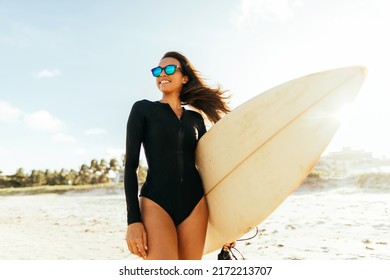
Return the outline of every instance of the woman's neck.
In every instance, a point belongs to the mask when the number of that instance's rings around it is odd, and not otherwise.
[[[175,110],[181,109],[182,105],[181,106],[181,102],[178,96],[167,95],[163,95],[162,99],[159,101],[162,103],[166,103],[168,104]]]

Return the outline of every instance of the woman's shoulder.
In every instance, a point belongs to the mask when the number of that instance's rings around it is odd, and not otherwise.
[[[204,123],[204,119],[203,115],[199,112],[194,110],[189,109],[191,110],[186,110],[191,116],[191,118],[197,122],[199,122]]]
[[[138,118],[150,115],[151,111],[153,110],[151,106],[154,103],[148,100],[144,99],[143,100],[139,100],[133,103],[132,107],[131,108],[129,118]]]
[[[139,100],[135,102],[133,106],[147,106],[155,103],[155,102],[145,99],[141,99],[143,100]]]
[[[152,105],[153,107],[154,102],[146,99],[142,99],[144,100],[139,100],[134,103],[132,107],[132,110],[141,110],[141,111],[149,109]]]
[[[186,111],[193,116],[197,118],[202,118],[203,120],[203,116],[199,112],[192,109],[187,109]]]

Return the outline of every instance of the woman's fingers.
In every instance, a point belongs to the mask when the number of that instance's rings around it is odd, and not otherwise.
[[[147,235],[145,229],[143,232],[142,238],[143,236],[143,242],[146,252],[148,250],[147,239]]]
[[[133,253],[132,251],[133,254],[138,256],[139,257],[143,257],[140,251],[140,246],[142,246],[135,243],[132,243],[132,249]]]
[[[147,256],[147,244],[146,246],[147,240],[147,236],[146,232],[142,223],[133,223],[135,224],[130,224],[128,227],[127,233],[126,240],[128,247],[128,248],[132,254],[136,255],[142,258],[146,258]]]
[[[146,258],[147,256],[146,250],[144,244],[137,244],[138,255],[143,258]]]
[[[226,251],[234,247],[235,247],[236,243],[235,241],[233,242],[224,244],[223,248],[224,250],[225,251]]]
[[[142,258],[146,258],[147,256],[147,254],[143,244],[139,241],[130,241],[132,242],[128,242],[128,247],[131,253],[138,256]]]

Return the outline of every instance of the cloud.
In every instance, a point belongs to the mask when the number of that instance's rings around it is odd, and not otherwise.
[[[86,136],[87,135],[102,135],[107,133],[107,131],[105,129],[101,128],[91,128],[85,131]]]
[[[22,111],[17,108],[12,106],[8,103],[0,100],[0,122],[6,123],[10,123],[18,121],[21,117],[23,113]]]
[[[75,143],[77,142],[75,138],[74,137],[70,135],[65,133],[60,132],[55,134],[54,134],[52,138],[54,141],[64,143]]]
[[[241,0],[240,13],[236,20],[236,24],[243,29],[249,28],[253,28],[257,26],[262,22],[274,23],[277,22],[285,22],[291,19],[295,16],[297,9],[304,5],[302,0]]]
[[[26,124],[30,129],[38,131],[42,131],[57,132],[61,131],[64,127],[64,123],[60,120],[52,115],[48,112],[44,110],[42,110],[34,113],[28,114],[25,116],[24,120]]]
[[[76,143],[77,141],[73,136],[67,133],[66,126],[64,122],[58,118],[54,116],[49,112],[45,110],[42,110],[31,113],[27,113],[15,107],[4,101],[0,101],[0,123],[12,124],[16,122],[24,123],[27,128],[33,131],[49,133],[51,134],[51,139],[56,142],[65,143]],[[4,149],[0,152],[4,155]],[[103,134],[103,129],[99,132]],[[96,134],[99,131],[95,131]]]
[[[43,69],[45,70],[41,70],[41,71],[34,74],[32,75],[36,78],[52,78],[63,75],[62,74],[61,71],[57,69]]]
[[[65,125],[61,120],[53,116],[52,114],[45,110],[41,110],[33,113],[27,113],[15,107],[4,101],[0,101],[0,122],[6,123],[10,123],[15,122],[22,120],[31,130],[41,131],[58,132],[64,129]]]

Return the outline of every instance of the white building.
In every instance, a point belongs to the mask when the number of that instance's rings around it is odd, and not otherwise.
[[[331,177],[342,178],[348,177],[352,175],[374,172],[382,172],[390,166],[390,160],[386,159],[382,159],[374,158],[371,152],[367,152],[362,150],[354,150],[350,148],[343,148],[343,150],[338,152],[332,152],[325,156],[321,157],[318,163],[314,169],[319,172],[327,175]]]

